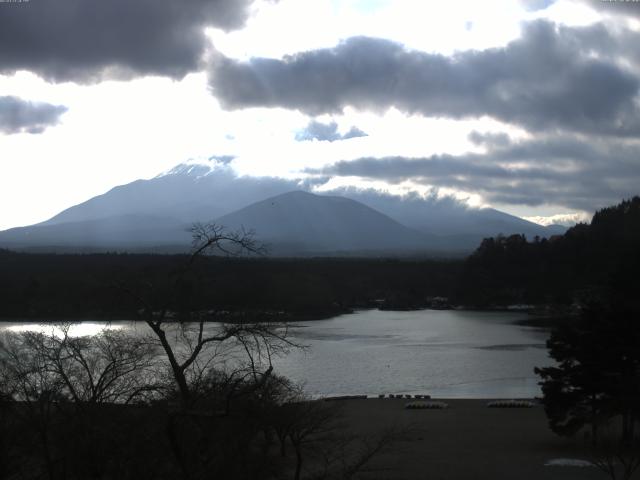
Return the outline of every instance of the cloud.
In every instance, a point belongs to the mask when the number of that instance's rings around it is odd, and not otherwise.
[[[409,114],[460,119],[487,116],[537,132],[563,130],[627,136],[640,134],[640,110],[634,101],[640,86],[640,78],[613,62],[591,55],[593,46],[604,40],[600,31],[560,27],[542,20],[524,24],[522,37],[501,48],[460,52],[450,57],[407,49],[400,44],[384,39],[354,36],[333,48],[308,51],[278,59],[255,58],[245,62],[219,57],[211,67],[210,80],[214,93],[226,109],[237,109],[251,107],[281,107],[299,110],[308,114],[340,113],[348,106],[364,110],[383,111],[393,106]]]
[[[638,18],[640,17],[640,6],[637,1],[633,0],[579,0],[582,2],[603,13],[614,15],[627,16]]]
[[[338,126],[336,122],[332,122],[327,124],[313,120],[309,122],[306,128],[296,134],[296,141],[308,141],[315,140],[332,142],[347,139],[367,136],[366,133],[354,126],[351,127],[349,131],[344,134],[340,134],[338,131]]]
[[[341,161],[319,170],[309,170],[310,173],[380,180],[392,183],[398,183],[409,180],[417,184],[455,190],[479,195],[487,201],[493,203],[536,206],[544,204],[563,205],[577,210],[591,211],[637,194],[640,183],[640,166],[638,162],[640,147],[637,142],[620,142],[616,140],[586,142],[580,137],[555,136],[548,138],[526,140],[504,146],[489,145],[487,153],[469,153],[461,155],[434,155],[422,158],[392,157],[377,158],[365,157],[350,161]]]
[[[590,222],[590,216],[583,212],[574,213],[557,214],[549,216],[541,216],[523,217],[524,219],[544,226],[555,225],[560,225],[568,227],[572,226],[578,223]]]
[[[526,10],[531,11],[536,11],[543,10],[551,6],[556,0],[520,0],[520,2]]]
[[[0,73],[10,73],[20,70],[28,70],[54,81],[91,82],[106,78],[146,75],[159,75],[179,78],[196,69],[207,45],[203,27],[211,26],[229,30],[241,27],[247,18],[251,0],[117,0],[95,1],[61,0],[36,0],[29,2],[0,4]]]
[[[468,135],[468,139],[473,143],[477,145],[485,145],[493,147],[503,147],[507,146],[511,144],[511,139],[507,134],[503,133],[482,133],[474,130]]]
[[[610,24],[598,23],[589,26],[577,28],[563,28],[562,32],[566,42],[577,46],[592,56],[597,56],[604,61],[612,63],[627,63],[634,66],[636,73],[640,68],[640,50],[636,47],[640,42],[640,32],[619,27],[612,28]],[[637,15],[640,19],[640,2],[634,8]]]
[[[60,116],[67,111],[67,107],[36,102],[27,101],[13,96],[0,96],[0,132],[10,134],[25,132],[34,134],[41,133],[48,127],[55,125],[59,122]]]
[[[209,161],[213,161],[221,165],[227,165],[231,163],[235,158],[238,158],[234,155],[213,155],[208,158]]]

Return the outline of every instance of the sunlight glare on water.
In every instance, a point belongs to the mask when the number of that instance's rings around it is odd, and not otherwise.
[[[114,324],[106,324],[103,322],[79,322],[77,323],[71,323],[68,334],[72,337],[93,336],[105,329],[116,330],[121,330],[124,325]],[[7,325],[3,330],[10,332],[17,333],[30,331],[31,332],[39,332],[47,334],[52,334],[61,337],[62,333],[61,324],[47,324],[25,323]]]
[[[517,323],[527,318],[527,314],[502,312],[482,312],[449,310],[395,311],[365,310],[324,320],[297,322],[290,330],[291,338],[295,343],[308,346],[305,350],[292,350],[287,356],[273,359],[276,372],[304,385],[307,393],[313,396],[357,394],[422,393],[451,398],[528,398],[540,395],[539,379],[533,372],[534,367],[551,364],[545,345],[549,332]],[[148,327],[142,322],[122,321],[108,323],[90,321],[73,324],[70,331],[71,336],[95,335],[105,328],[124,330],[133,335],[149,335]],[[0,324],[0,330],[16,332],[27,331],[55,332],[55,326],[16,322]],[[212,322],[205,329],[210,333],[221,326]],[[168,333],[176,332],[168,325]]]

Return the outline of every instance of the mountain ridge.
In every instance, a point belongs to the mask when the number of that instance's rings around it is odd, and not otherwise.
[[[233,230],[243,227],[255,230],[259,238],[268,244],[286,244],[299,245],[298,253],[332,251],[397,251],[424,250],[434,245],[432,239],[427,236],[402,225],[393,219],[359,202],[343,197],[318,195],[298,190],[289,192],[254,203],[237,211],[219,218],[216,222]]]
[[[352,228],[358,221],[355,215],[344,221],[343,229],[351,235],[340,235],[327,219],[323,220],[326,229],[331,230],[334,240],[314,248],[310,237],[319,238],[319,233],[308,221],[314,214],[312,209],[294,222],[288,222],[285,215],[271,221],[280,224],[292,234],[296,231],[295,223],[307,225],[307,241],[301,242],[303,235],[299,232],[288,240],[285,235],[271,235],[271,225],[259,222],[261,215],[254,216],[262,231],[271,242],[279,245],[276,250],[286,253],[355,251],[370,252],[371,245],[390,254],[421,250],[469,253],[486,237],[501,234],[523,233],[529,236],[548,236],[565,231],[539,225],[494,209],[473,209],[450,199],[438,199],[415,196],[399,197],[368,190],[338,189],[318,194],[310,192],[310,185],[297,181],[268,177],[238,177],[229,167],[217,165],[181,164],[149,180],[138,180],[119,186],[63,211],[40,224],[0,231],[0,246],[19,249],[75,246],[107,248],[113,246],[129,251],[171,245],[176,248],[189,246],[188,226],[196,222],[229,221],[235,227],[242,210],[281,195],[291,194],[295,197],[309,199],[302,194],[325,199],[327,205],[339,198],[359,203],[371,222],[380,222],[395,232],[396,242],[367,243],[373,234],[361,235]],[[335,217],[340,217],[340,206],[333,205]],[[361,239],[360,245],[350,241],[357,237]],[[383,235],[385,228],[379,228],[377,236]],[[336,244],[339,237],[343,245]]]

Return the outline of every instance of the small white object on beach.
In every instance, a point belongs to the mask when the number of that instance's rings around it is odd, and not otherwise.
[[[534,402],[523,400],[498,400],[496,401],[492,401],[487,403],[487,407],[492,408],[531,408],[535,406]]]
[[[437,401],[431,401],[427,402],[423,401],[416,401],[410,402],[405,404],[405,409],[444,409],[448,407],[448,403]]]
[[[585,460],[577,459],[561,458],[557,458],[559,459],[554,459],[550,460],[543,465],[545,466],[549,466],[570,467],[590,467],[595,466],[590,462]]]

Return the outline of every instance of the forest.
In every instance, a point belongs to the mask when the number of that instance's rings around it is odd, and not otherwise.
[[[600,297],[618,303],[623,303],[637,306],[637,274],[640,264],[640,197],[634,197],[617,205],[596,211],[590,224],[578,224],[570,229],[563,235],[544,239],[536,238],[530,241],[520,235],[485,239],[476,251],[466,261],[459,277],[459,290],[463,303],[483,305],[514,303],[571,305],[579,303],[587,298]]]
[[[499,236],[485,239],[468,259],[382,258],[314,258],[302,259],[252,258],[209,256],[192,265],[188,276],[176,276],[189,256],[114,253],[94,254],[31,254],[0,250],[0,317],[7,319],[66,319],[89,318],[114,319],[137,318],[140,305],[126,290],[135,290],[158,300],[177,317],[186,318],[194,311],[208,312],[220,319],[220,315],[278,315],[285,320],[324,318],[359,308],[413,309],[432,307],[502,308],[514,304],[568,307],[587,297],[604,296],[618,302],[635,302],[634,287],[640,260],[640,197],[636,197],[596,212],[590,224],[578,224],[559,237],[527,239],[524,235]]]
[[[283,312],[293,318],[322,318],[358,308],[384,307],[404,309],[426,307],[429,297],[448,297],[453,295],[456,277],[461,267],[459,261],[384,259],[333,259],[207,258],[197,264],[189,277],[176,286],[174,274],[188,258],[183,255],[98,254],[75,255],[59,254],[23,254],[4,251],[0,255],[0,301],[3,305],[0,315],[5,318],[121,318],[136,318],[137,302],[120,287],[140,289],[157,298],[171,299],[169,309],[182,316],[194,311],[212,310],[250,314]]]

